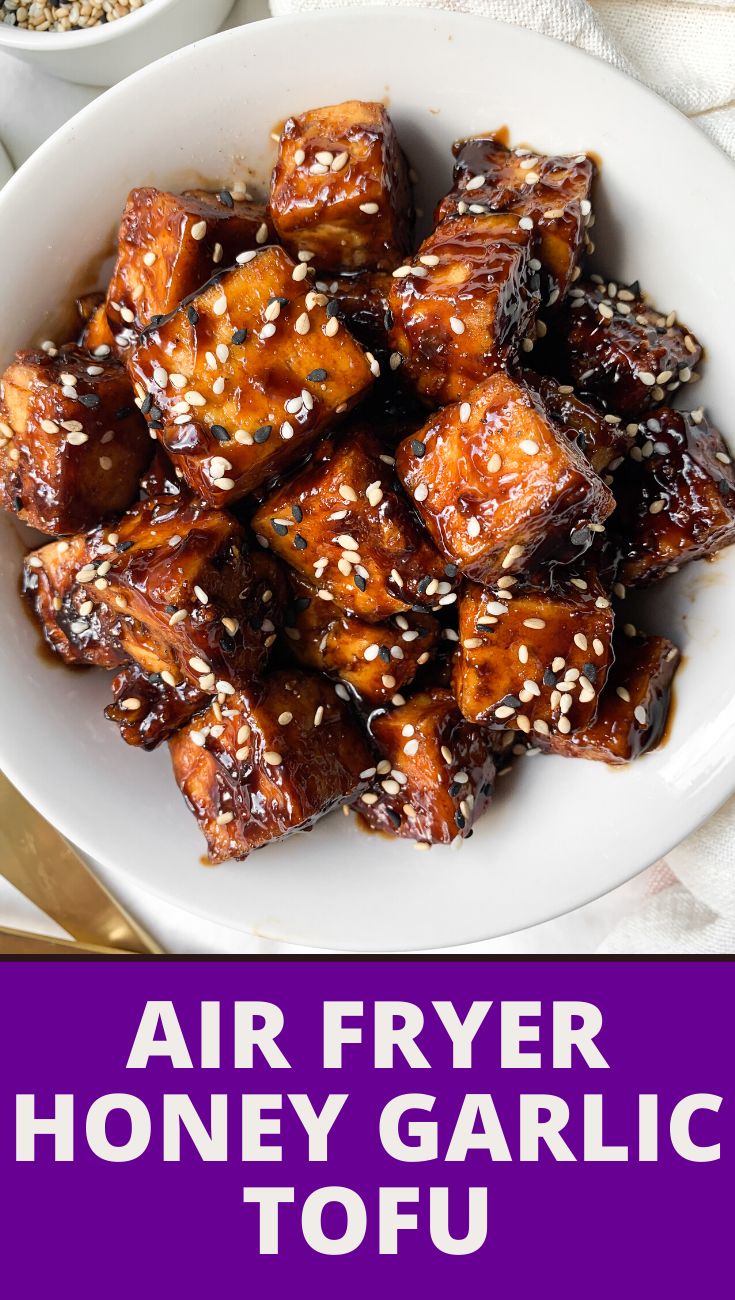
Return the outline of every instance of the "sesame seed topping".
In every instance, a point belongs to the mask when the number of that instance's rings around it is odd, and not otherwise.
[[[648,716],[646,708],[642,705],[638,705],[634,710],[634,718],[640,725],[644,727],[648,725]]]
[[[534,440],[528,439],[520,441],[519,445],[520,449],[526,454],[530,456],[537,454],[539,450],[539,445]]]
[[[278,766],[282,764],[282,756],[278,751],[266,750],[263,755],[265,763],[271,766]]]
[[[223,316],[227,310],[227,300],[225,295],[221,294],[214,302],[212,305],[212,310],[215,316]]]
[[[361,211],[367,215],[374,215],[378,213],[379,209],[378,203],[374,202],[367,202],[359,205]]]
[[[460,405],[459,414],[459,419],[461,423],[466,423],[469,421],[471,414],[471,406],[469,402],[464,402]]]
[[[428,496],[428,487],[425,483],[421,483],[416,488],[414,492],[414,498],[418,503],[425,501]]]
[[[546,625],[545,620],[540,618],[529,618],[524,620],[523,621],[523,625],[528,628],[534,630],[542,630]]]
[[[468,534],[471,538],[475,538],[479,536],[481,529],[480,521],[475,517],[473,517],[468,520],[467,529]]]
[[[463,323],[459,318],[452,316],[449,320],[450,328],[455,334],[460,335],[465,332],[465,327]]]

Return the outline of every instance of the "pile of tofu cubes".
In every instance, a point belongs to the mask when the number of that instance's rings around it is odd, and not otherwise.
[[[497,773],[527,750],[626,763],[662,739],[679,652],[668,640],[638,631],[625,615],[625,596],[735,539],[735,474],[724,442],[701,409],[673,409],[672,397],[697,379],[703,349],[675,314],[656,310],[640,288],[590,274],[594,161],[509,148],[498,134],[457,143],[452,190],[437,204],[432,232],[416,246],[411,170],[383,105],[353,101],[291,117],[282,130],[267,205],[254,202],[243,187],[175,194],[148,187],[132,190],[122,218],[116,264],[106,292],[78,300],[79,324],[72,341],[19,352],[0,380],[0,501],[49,540],[25,557],[22,586],[52,650],[69,666],[92,665],[114,672],[108,715],[126,742],[147,750],[168,742],[177,781],[206,838],[212,862],[241,857],[342,805],[353,805],[368,827],[412,839],[421,847],[465,839],[491,800]]]

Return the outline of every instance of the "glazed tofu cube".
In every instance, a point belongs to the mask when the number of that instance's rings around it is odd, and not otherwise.
[[[547,156],[526,148],[512,150],[491,136],[458,141],[455,145],[454,188],[438,205],[436,223],[456,215],[507,212],[533,221],[533,251],[542,268],[542,296],[544,304],[552,305],[565,295],[584,251],[586,228],[592,223],[591,191],[596,169],[592,160],[582,154],[576,157]]]
[[[281,248],[269,247],[214,282],[159,325],[147,331],[129,360],[129,369],[154,432],[194,492],[213,505],[221,505],[247,494],[301,459],[323,429],[352,406],[373,381],[370,360],[333,313],[326,296],[304,288],[303,281],[292,278],[297,269]]]
[[[589,461],[597,473],[602,475],[609,468],[617,468],[622,457],[626,456],[632,444],[633,436],[627,424],[618,416],[610,413],[604,414],[577,396],[571,385],[566,385],[551,377],[524,370],[523,381],[533,392],[549,416],[566,431]]]
[[[210,698],[184,678],[176,685],[166,684],[159,671],[146,672],[136,663],[127,663],[112,681],[114,702],[105,709],[105,717],[117,724],[122,738],[126,743],[147,750],[152,750],[169,738],[192,718],[195,713],[211,703]]]
[[[700,344],[688,329],[676,319],[675,312],[665,316],[647,302],[637,283],[625,287],[593,277],[571,287],[563,314],[562,328],[554,343],[562,376],[575,385],[579,395],[619,415],[630,419],[669,400],[669,395],[694,378],[703,353]]]
[[[297,662],[306,667],[320,670],[332,678],[347,684],[363,704],[373,707],[385,704],[412,682],[419,668],[428,662],[438,641],[440,626],[432,616],[414,613],[395,615],[384,623],[369,623],[318,598],[313,587],[293,576],[292,581],[292,596],[284,618],[284,644]]]
[[[238,255],[268,240],[269,230],[264,207],[247,201],[234,200],[227,190],[216,194],[201,190],[173,194],[150,187],[131,190],[120,226],[117,259],[108,290],[106,307],[108,319],[114,335],[123,343],[149,324],[154,317],[168,314],[214,275],[219,267],[231,265]]]
[[[219,712],[212,708],[200,714],[169,740],[175,778],[206,839],[211,862],[245,858],[252,850],[297,830],[309,830],[317,819],[363,789],[367,779],[361,775],[374,761],[365,735],[346,704],[336,695],[333,685],[319,675],[292,670],[273,673],[259,686],[250,685],[233,694]]]
[[[542,741],[542,747],[566,757],[584,758],[614,764],[631,762],[659,744],[664,735],[670,710],[672,682],[681,657],[678,649],[665,638],[637,633],[631,636],[623,635],[615,639],[615,660],[594,721],[589,727],[565,736],[555,732],[549,741]]]
[[[614,497],[576,446],[550,418],[528,387],[504,373],[496,373],[461,403],[442,409],[415,436],[401,442],[396,454],[397,472],[443,556],[476,582],[492,582],[495,577],[525,569],[551,551],[557,561],[581,554],[591,543],[595,530],[614,509]]]
[[[735,541],[735,471],[726,443],[701,409],[689,412],[663,408],[640,424],[636,439],[615,488],[619,498],[619,531],[623,539],[622,579],[625,584],[639,586],[649,584],[678,569],[682,564],[709,556]]]
[[[20,351],[0,380],[0,410],[4,410],[0,432],[0,498],[6,509],[13,511],[25,522],[48,534],[70,534],[92,527],[104,517],[124,510],[137,495],[138,481],[153,452],[144,422],[134,404],[128,378],[120,364],[68,345],[52,356],[44,351]]]
[[[349,101],[338,105],[314,109],[285,122],[279,144],[278,156],[271,182],[269,213],[280,242],[293,254],[311,252],[318,267],[331,270],[392,269],[409,247],[414,214],[407,165],[388,113],[380,103]]]
[[[67,539],[52,541],[27,555],[23,567],[22,590],[49,646],[66,664],[95,666],[110,669],[118,667],[125,657],[120,645],[119,615],[102,600],[93,603],[80,577],[90,576],[113,550],[103,529],[88,535],[78,534]]]
[[[400,707],[372,718],[370,727],[381,757],[374,772],[369,789],[357,798],[354,806],[371,829],[389,832],[427,844],[445,844],[470,835],[474,824],[485,810],[493,793],[495,774],[493,751],[487,730],[464,720],[450,691],[438,687],[415,695]]]
[[[114,553],[89,576],[88,589],[92,601],[101,598],[120,612],[129,627],[142,629],[142,636],[135,630],[124,640],[125,650],[146,671],[158,671],[168,659],[166,685],[177,685],[183,678],[207,694],[220,694],[223,698],[264,669],[275,636],[284,594],[283,578],[271,556],[248,555],[241,527],[233,517],[192,500],[159,497],[140,504],[117,523]]]
[[[454,685],[459,707],[466,718],[502,729],[516,729],[528,735],[547,737],[558,730],[564,736],[592,723],[612,660],[611,645],[614,619],[611,602],[592,573],[585,569],[571,576],[558,567],[548,584],[502,576],[493,587],[482,588],[468,582],[461,597],[459,615],[459,643],[455,662]]]
[[[251,522],[261,544],[270,548],[316,588],[316,597],[374,624],[413,607],[427,608],[456,601],[450,582],[445,581],[444,563],[426,537],[395,479],[393,459],[365,434],[347,438],[262,503]]]
[[[530,339],[539,302],[539,274],[532,269],[530,233],[516,216],[494,214],[480,217],[459,217],[442,223],[421,245],[411,264],[396,268],[389,301],[394,323],[390,332],[390,346],[402,357],[405,372],[427,405],[443,405],[465,396],[487,376],[517,354],[524,338]]]

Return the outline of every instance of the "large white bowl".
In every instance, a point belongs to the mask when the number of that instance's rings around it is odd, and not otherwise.
[[[735,300],[735,265],[731,256],[735,169],[696,128],[640,85],[569,47],[487,20],[444,13],[370,9],[273,20],[226,33],[170,57],[110,91],[58,132],[11,180],[0,197],[0,361],[5,363],[16,346],[48,336],[58,304],[72,297],[110,241],[128,188],[137,183],[221,182],[246,171],[264,182],[273,156],[272,130],[288,113],[350,97],[385,98],[418,173],[425,211],[449,183],[452,139],[508,122],[515,140],[558,151],[597,150],[604,161],[596,233],[601,260],[617,277],[640,277],[661,307],[675,307],[708,345],[706,377],[691,396],[732,432],[732,305]],[[460,851],[414,852],[409,844],[365,835],[338,814],[312,832],[213,871],[202,869],[203,840],[174,785],[166,749],[149,756],[126,747],[101,715],[110,687],[105,674],[70,673],[39,658],[36,631],[18,604],[17,589],[21,544],[7,517],[0,530],[0,766],[45,815],[92,856],[188,909],[264,935],[312,945],[367,950],[415,948],[471,941],[523,927],[579,905],[637,873],[691,831],[735,789],[735,671],[735,551],[711,565],[694,565],[652,595],[644,626],[673,636],[685,650],[670,741],[627,770],[550,758],[525,759],[504,782],[495,805]]]
[[[114,22],[65,32],[51,31],[43,32],[0,23],[0,47],[21,60],[36,64],[44,71],[66,80],[94,86],[110,86],[155,60],[216,31],[228,14],[235,0],[148,0],[141,8]]]

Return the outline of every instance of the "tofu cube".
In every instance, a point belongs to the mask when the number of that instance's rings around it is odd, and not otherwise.
[[[0,380],[0,502],[27,523],[48,534],[70,534],[88,529],[107,516],[123,511],[137,495],[139,479],[153,452],[144,422],[135,406],[126,373],[117,361],[98,357],[69,344],[52,356],[42,351],[21,351]]]
[[[583,255],[587,228],[592,223],[591,192],[596,169],[592,160],[583,154],[576,157],[548,156],[526,148],[510,149],[497,138],[490,136],[458,141],[453,148],[455,157],[453,190],[438,204],[436,223],[456,215],[507,212],[533,221],[533,251],[542,268],[542,298],[545,305],[552,306],[565,295]]]
[[[395,615],[385,623],[369,623],[318,598],[313,587],[293,575],[291,600],[286,610],[283,631],[284,644],[291,656],[304,667],[320,670],[330,677],[346,684],[363,704],[372,707],[386,704],[411,683],[420,667],[428,662],[437,644],[440,630],[438,622],[430,615],[412,613]]]
[[[614,621],[612,603],[590,570],[572,575],[557,567],[548,583],[502,576],[492,588],[466,583],[459,607],[459,643],[455,660],[454,688],[461,711],[469,720],[544,738],[557,731],[564,736],[591,724],[613,659],[611,647]]]
[[[234,200],[227,190],[217,194],[198,189],[177,195],[148,186],[132,190],[128,197],[119,232],[117,260],[108,289],[106,309],[110,327],[123,344],[151,322],[154,317],[167,315],[212,277],[220,266],[230,266],[238,255],[268,241],[269,228],[264,207],[244,200]]]
[[[114,553],[88,577],[87,589],[92,600],[101,599],[120,612],[129,631],[123,642],[128,655],[149,673],[166,665],[172,686],[185,679],[206,694],[227,696],[262,672],[275,639],[285,592],[284,580],[271,556],[248,554],[241,525],[225,512],[212,510],[198,501],[161,497],[140,504],[117,523]]]
[[[226,706],[217,712],[213,707],[197,716],[169,740],[175,778],[205,837],[212,863],[244,858],[254,849],[297,830],[309,830],[317,819],[366,787],[367,778],[361,776],[374,762],[367,738],[347,705],[336,695],[333,685],[320,675],[291,670],[272,673],[260,686],[248,685],[229,698]]]
[[[422,244],[410,264],[395,268],[389,302],[393,320],[389,344],[403,359],[403,370],[427,405],[443,405],[464,397],[494,371],[518,354],[523,338],[531,339],[539,298],[539,273],[531,268],[531,235],[515,215],[493,214],[480,217],[458,217],[442,223]]]
[[[349,101],[338,105],[314,109],[287,121],[281,134],[276,165],[271,180],[269,214],[280,241],[294,255],[301,251],[312,254],[318,267],[331,270],[393,269],[409,247],[414,211],[407,165],[389,115],[381,103]]]
[[[380,446],[364,434],[345,439],[269,497],[256,512],[251,523],[262,545],[267,546],[316,588],[316,597],[374,624],[413,607],[428,609],[457,600],[449,581],[445,581],[444,563],[425,535],[395,478],[393,458],[382,452]]]
[[[247,494],[301,460],[322,430],[349,409],[374,380],[370,360],[333,313],[328,299],[292,277],[296,269],[283,250],[271,246],[225,274],[160,324],[146,331],[127,364],[154,433],[194,492],[212,505],[223,505]]]
[[[679,650],[666,638],[637,633],[631,636],[623,634],[615,639],[615,661],[600,700],[596,718],[588,727],[565,736],[556,732],[547,740],[542,740],[542,747],[560,756],[582,758],[614,764],[628,763],[657,746],[664,736],[670,711],[672,683],[681,658]]]
[[[166,684],[159,671],[147,672],[136,663],[132,662],[124,665],[113,681],[113,702],[104,710],[107,719],[117,724],[122,738],[128,744],[149,751],[168,739],[192,718],[195,713],[210,705],[211,699],[185,678],[176,685]]]
[[[696,377],[696,367],[702,358],[702,347],[692,333],[671,314],[663,314],[647,302],[637,283],[628,286],[602,281],[600,276],[572,285],[562,316],[561,329],[553,344],[558,353],[557,365],[562,376],[574,384],[580,397],[588,399],[614,413],[630,419],[669,400],[670,394]]]
[[[550,417],[528,386],[499,371],[464,400],[437,413],[416,435],[401,442],[396,452],[396,465],[399,476],[443,556],[476,582],[491,583],[495,577],[522,570],[551,552],[557,561],[581,554],[591,543],[595,530],[615,507],[613,496],[576,446]]]
[[[47,645],[67,664],[95,666],[108,669],[118,668],[125,658],[120,642],[120,616],[103,601],[92,602],[84,584],[78,580],[77,574],[91,573],[114,551],[103,530],[87,535],[78,534],[67,539],[54,540],[26,556],[23,567],[22,592],[39,624]]]
[[[641,423],[634,443],[616,486],[619,503],[619,531],[623,540],[622,581],[629,586],[642,586],[660,579],[688,562],[710,556],[735,542],[735,469],[723,438],[701,409],[688,412],[662,408]]]
[[[467,838],[492,798],[495,776],[493,751],[487,730],[464,720],[449,689],[436,688],[414,695],[404,705],[371,718],[371,730],[381,757],[374,771],[369,789],[356,799],[355,808],[370,828],[427,844],[447,844],[458,838]]]
[[[564,384],[550,376],[540,375],[524,369],[523,381],[532,391],[549,416],[562,427],[579,448],[598,474],[603,475],[608,468],[617,468],[621,458],[626,456],[632,444],[633,437],[627,423],[618,416],[610,413],[604,414],[577,396],[572,386]]]

